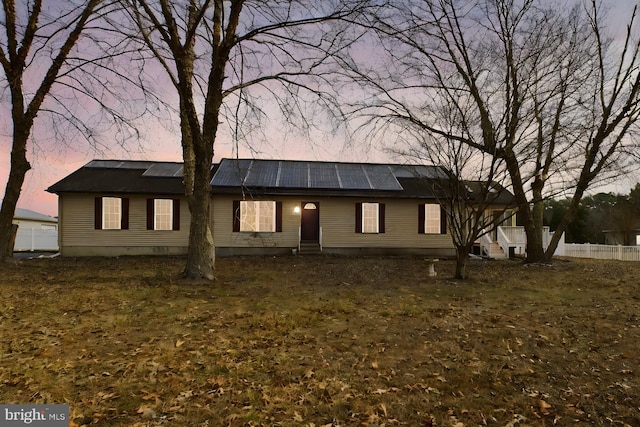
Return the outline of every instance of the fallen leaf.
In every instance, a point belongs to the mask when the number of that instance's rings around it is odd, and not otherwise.
[[[549,409],[553,406],[541,399],[538,403],[540,410],[542,414],[547,415],[549,414]]]
[[[146,401],[149,400],[154,400],[160,397],[157,393],[149,393],[142,397],[142,399]]]

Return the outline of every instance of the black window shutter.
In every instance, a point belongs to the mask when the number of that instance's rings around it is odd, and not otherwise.
[[[276,232],[282,232],[283,211],[282,202],[277,200],[276,205]]]
[[[362,233],[362,203],[356,203],[355,206],[355,232],[358,233]]]
[[[447,234],[447,216],[446,211],[442,206],[440,211],[441,219],[440,217],[441,223],[441,234]]]
[[[425,204],[419,204],[418,207],[418,233],[421,234],[425,234]]]
[[[129,228],[129,198],[122,198],[121,201],[121,209],[122,207],[121,216],[121,229],[126,230],[130,229]]]
[[[233,232],[239,232],[240,230],[240,201],[238,200],[234,200],[233,203],[233,210],[232,214],[233,222]]]
[[[173,220],[172,229],[175,230],[180,230],[180,200],[178,199],[173,199]]]
[[[154,199],[147,199],[146,220],[146,229],[149,230],[153,230],[154,228]]]
[[[385,204],[383,203],[379,203],[378,206],[378,210],[379,223],[378,232],[381,233],[385,233]]]
[[[95,197],[94,206],[95,204],[94,213],[94,227],[97,231],[102,229],[102,197]]]

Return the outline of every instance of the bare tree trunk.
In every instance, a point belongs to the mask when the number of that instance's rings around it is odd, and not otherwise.
[[[336,48],[342,49],[343,30],[331,30],[336,36],[331,37],[323,32],[328,28],[323,22],[342,22],[346,25],[352,25],[351,19],[346,18],[359,12],[367,3],[356,1],[353,7],[346,7],[352,2],[332,1],[332,7],[314,7],[312,2],[281,0],[266,2],[226,1],[220,0],[172,2],[168,0],[129,0],[124,2],[136,27],[132,37],[140,37],[164,70],[179,94],[184,168],[184,185],[191,215],[189,245],[184,275],[192,279],[213,278],[215,250],[210,221],[210,176],[218,127],[221,117],[242,126],[246,118],[225,116],[221,113],[225,97],[233,97],[237,103],[236,115],[247,106],[247,115],[258,118],[264,113],[250,101],[248,90],[252,87],[262,87],[271,82],[284,88],[286,97],[297,96],[301,90],[307,90],[326,104],[324,92],[307,84],[300,78],[317,75],[317,69],[325,68]],[[286,102],[276,104],[290,117],[292,110]],[[245,5],[248,10],[246,20],[241,19]],[[266,90],[277,98],[278,91]],[[314,26],[318,28],[306,31],[306,26]],[[326,71],[322,71],[322,80],[326,81]],[[308,11],[300,16],[295,11]],[[257,124],[247,122],[247,126],[253,127]]]
[[[78,7],[79,14],[74,18],[70,13],[71,21],[59,24],[67,29],[54,29],[50,27],[56,19],[46,22],[50,18],[48,9],[44,17],[42,13],[43,1],[37,0],[29,3],[27,21],[24,26],[18,18],[18,13],[16,3],[12,0],[2,1],[0,12],[3,17],[0,27],[4,30],[2,46],[0,48],[0,62],[11,96],[11,114],[13,125],[13,133],[9,175],[0,212],[0,259],[9,256],[13,249],[12,230],[12,222],[26,174],[31,167],[26,157],[27,142],[35,120],[67,60],[70,53],[76,46],[87,24],[102,0],[88,0],[83,7]],[[43,72],[40,82],[29,81],[37,87],[24,88],[24,81],[28,79],[27,71],[30,66],[41,68],[38,73]],[[43,63],[35,60],[35,55],[42,59],[50,55],[50,65],[46,68],[42,68]],[[58,41],[51,33],[63,34],[68,29],[68,34]],[[90,91],[86,86],[77,92],[86,94]],[[29,92],[29,102],[25,101],[24,92]],[[44,33],[37,33],[43,28],[48,28]],[[74,63],[76,69],[82,68]],[[20,10],[20,15],[25,11]]]
[[[523,221],[527,240],[526,255],[526,262],[531,263],[542,262],[546,262],[545,251],[543,245],[542,236],[544,205],[542,194],[542,189],[543,181],[539,180],[535,181],[532,189],[533,193],[533,206],[532,208],[526,194],[519,164],[517,157],[512,150],[505,150],[504,156],[513,187],[516,204]]]
[[[468,259],[470,250],[470,248],[465,246],[458,246],[456,249],[456,264],[455,269],[454,278],[463,280],[467,278],[466,269]]]
[[[542,228],[536,225],[534,221],[532,220],[525,224],[525,232],[527,240],[526,259],[526,263],[547,262],[543,246],[542,235]]]
[[[195,191],[194,196],[188,198],[192,219],[190,224],[189,243],[189,247],[184,274],[185,277],[191,279],[199,279],[204,278],[210,280],[214,278],[213,272],[214,268],[215,257],[212,233],[210,228],[209,221],[210,196],[208,192],[202,196],[197,196]]]
[[[26,132],[20,132],[16,128],[11,156],[11,164],[7,184],[5,189],[5,193],[0,210],[0,236],[4,236],[0,240],[0,258],[10,257],[13,251],[12,226],[13,217],[25,178],[27,172],[31,167],[26,157],[26,147],[27,137],[20,137]],[[19,127],[18,124],[13,126]]]
[[[572,198],[569,206],[565,214],[556,229],[550,241],[545,253],[544,260],[546,262],[550,262],[562,236],[570,224],[576,217],[580,206],[580,202],[587,188],[588,184],[580,182]]]
[[[189,247],[184,274],[187,279],[205,279],[212,280],[214,276],[215,250],[210,220],[210,200],[211,196],[209,183],[211,162],[201,156],[195,158],[194,185],[192,195],[188,196],[188,200],[191,216],[189,239]]]
[[[525,229],[527,237],[527,262],[531,263],[538,262],[547,262],[543,240],[544,212],[544,201],[542,193],[544,182],[538,175],[532,185],[532,199],[531,216],[529,221],[525,224],[525,228],[528,224],[530,230]]]

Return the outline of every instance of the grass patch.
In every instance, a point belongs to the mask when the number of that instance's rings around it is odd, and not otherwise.
[[[185,261],[176,258],[64,259],[33,260],[0,264],[0,403],[69,403],[75,425],[231,425],[308,426],[381,425],[495,426],[538,425],[640,425],[640,350],[640,264],[581,260],[544,265],[526,265],[511,261],[470,261],[468,282],[451,281],[453,262],[439,262],[437,278],[427,277],[425,262],[414,258],[279,257],[219,259],[215,283],[188,285],[176,279]]]

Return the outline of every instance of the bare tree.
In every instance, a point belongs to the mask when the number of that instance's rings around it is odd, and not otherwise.
[[[331,1],[321,2],[278,0],[267,2],[256,0],[190,0],[171,2],[167,0],[130,0],[127,4],[136,27],[133,32],[141,35],[146,46],[168,75],[180,98],[179,110],[184,164],[184,181],[191,217],[188,254],[184,275],[189,278],[213,278],[215,250],[210,224],[210,176],[215,143],[222,120],[227,122],[236,138],[243,138],[266,112],[259,99],[268,98],[288,116],[303,113],[302,99],[333,108],[329,95],[332,53],[342,47],[350,31],[345,26],[334,27],[336,23],[347,21],[366,2],[356,1]]]
[[[389,135],[400,135],[395,141],[395,146],[390,151],[412,162],[418,161],[438,166],[446,173],[439,177],[424,177],[423,184],[432,191],[446,215],[447,230],[451,235],[456,251],[456,264],[454,279],[467,279],[466,266],[471,252],[478,239],[495,231],[500,222],[496,222],[495,214],[498,213],[501,220],[507,220],[513,216],[513,199],[510,194],[501,184],[506,181],[507,174],[502,161],[457,140],[447,139],[424,131],[420,123],[406,119],[411,116],[410,105],[396,99],[391,111],[391,105],[387,106],[383,117],[387,122],[384,127],[373,130]],[[449,129],[459,129],[465,125],[460,122],[461,116],[452,104],[439,106],[439,111],[432,103],[433,113],[438,115],[440,124],[450,123]],[[366,131],[371,123],[379,123],[379,117],[373,117],[371,122],[363,126]],[[378,138],[375,134],[368,133],[369,138]]]
[[[505,171],[499,160],[482,154],[470,147],[455,141],[432,141],[428,140],[416,146],[414,142],[405,155],[414,161],[418,159],[440,167],[448,173],[439,179],[424,179],[424,185],[430,187],[437,198],[446,215],[446,224],[456,250],[456,265],[454,275],[454,279],[467,279],[466,267],[471,251],[480,238],[493,232],[502,223],[496,221],[495,214],[499,214],[501,220],[507,220],[514,214],[511,210],[513,201],[508,191],[503,188],[500,182],[504,182]],[[420,132],[419,128],[415,131]]]
[[[363,112],[397,122],[409,123],[441,141],[457,141],[494,158],[505,166],[527,237],[527,261],[549,261],[563,232],[576,213],[581,198],[590,185],[613,176],[633,166],[636,149],[632,136],[637,130],[640,94],[640,41],[634,27],[636,17],[635,8],[625,37],[620,44],[605,38],[599,1],[577,2],[568,10],[549,9],[542,1],[488,0],[479,1],[447,0],[398,2],[390,0],[374,19],[373,26],[384,48],[385,65],[393,64],[392,72],[387,73],[379,67],[356,67],[359,78],[371,85],[373,100]],[[547,248],[542,247],[544,200],[561,193],[571,195],[571,204]],[[438,112],[442,106],[453,108],[460,117],[457,128],[441,122]]]
[[[3,0],[0,11],[0,62],[3,74],[0,84],[8,93],[8,99],[3,96],[3,103],[8,102],[12,123],[12,139],[9,175],[0,212],[0,258],[11,255],[13,238],[12,221],[25,178],[31,166],[27,158],[27,152],[36,122],[40,121],[48,130],[47,138],[57,137],[57,144],[64,144],[60,135],[77,136],[93,144],[98,144],[96,132],[89,123],[103,123],[98,117],[110,117],[107,127],[118,126],[122,135],[136,133],[126,117],[126,112],[113,109],[112,99],[119,99],[109,74],[116,76],[111,62],[116,55],[127,51],[126,45],[112,44],[108,39],[109,31],[102,18],[113,10],[113,2],[98,0],[58,2],[46,5],[42,0]],[[90,118],[86,111],[88,104],[96,108],[95,116]],[[105,48],[111,51],[105,54]]]

